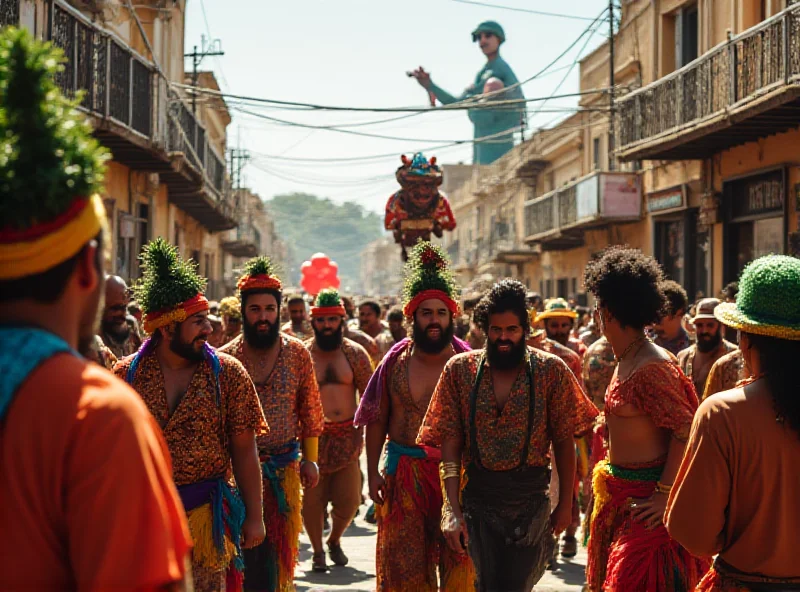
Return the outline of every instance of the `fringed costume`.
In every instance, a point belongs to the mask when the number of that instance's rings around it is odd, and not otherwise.
[[[563,362],[555,356],[529,348],[502,412],[497,410],[490,365],[482,350],[452,358],[447,365],[435,391],[417,441],[426,445],[439,445],[448,440],[457,440],[463,443],[462,463],[466,466],[466,484],[463,490],[463,510],[469,534],[469,551],[477,571],[476,590],[485,591],[505,590],[512,591],[530,590],[542,575],[552,551],[548,489],[551,442],[578,437],[590,430],[597,411],[583,393],[576,379]]]
[[[632,466],[617,466],[604,459],[595,465],[593,476],[593,505],[589,530],[587,574],[588,585],[593,592],[680,592],[693,590],[708,568],[709,561],[694,556],[670,537],[663,523],[650,530],[631,516],[630,501],[635,498],[644,499],[651,497],[661,476],[666,457]],[[624,405],[632,405],[648,414],[656,426],[672,432],[672,437],[686,439],[698,403],[693,384],[673,362],[655,361],[638,368],[625,380],[613,379],[606,393],[605,414],[611,414]]]
[[[243,503],[231,480],[232,471],[230,438],[251,429],[257,436],[268,431],[257,395],[242,365],[238,361],[204,344],[203,361],[199,363],[187,390],[174,410],[170,413],[162,370],[156,352],[159,335],[146,339],[138,352],[121,360],[113,371],[137,391],[162,428],[173,460],[174,479],[184,503],[193,540],[192,565],[195,589],[201,592],[221,590],[236,591],[242,589],[243,575],[242,551],[239,544],[245,511]],[[145,246],[144,265],[144,282],[139,285],[137,297],[143,306],[145,330],[150,333],[173,323],[180,323],[199,312],[208,310],[208,302],[200,291],[205,281],[196,275],[194,267],[180,259],[175,248],[160,238]]]

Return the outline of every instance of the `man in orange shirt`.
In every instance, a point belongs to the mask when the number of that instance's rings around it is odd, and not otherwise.
[[[60,60],[55,52],[33,41],[28,32],[7,29],[0,34],[0,152],[8,155],[0,164],[0,303],[0,489],[2,498],[0,505],[0,590],[184,590],[190,541],[183,509],[171,477],[171,465],[164,438],[139,397],[124,383],[78,354],[93,343],[104,288],[103,247],[108,237],[102,200],[95,194],[102,189],[105,155],[71,102],[62,97],[53,79]]]

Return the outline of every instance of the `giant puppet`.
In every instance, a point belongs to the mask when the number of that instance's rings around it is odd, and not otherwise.
[[[403,261],[407,260],[407,248],[413,247],[420,240],[429,241],[432,233],[437,237],[442,237],[445,230],[452,231],[457,226],[447,198],[438,190],[443,180],[441,169],[437,166],[435,156],[428,161],[421,153],[416,153],[411,161],[405,155],[401,155],[402,165],[396,170],[396,178],[401,188],[390,197],[386,205],[385,216],[385,228],[392,232],[396,243],[401,244]]]

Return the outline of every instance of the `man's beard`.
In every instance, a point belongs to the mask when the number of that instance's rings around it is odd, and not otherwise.
[[[570,333],[568,332],[564,333],[554,332],[547,331],[547,337],[552,340],[557,342],[562,345],[566,346],[569,341],[569,337]]]
[[[716,333],[712,335],[702,334],[697,334],[697,350],[703,353],[707,353],[712,351],[721,343],[722,337],[721,329],[718,329]]]
[[[196,338],[190,343],[186,343],[181,340],[179,327],[177,327],[171,339],[169,346],[171,351],[177,355],[182,357],[187,360],[194,362],[200,362],[204,360],[205,354],[204,348],[202,348],[198,351],[194,348],[194,344],[199,341],[205,341],[205,339],[200,337]]]
[[[454,334],[455,327],[453,321],[445,328],[436,323],[427,326],[424,330],[419,327],[416,321],[413,322],[413,341],[415,345],[419,347],[422,352],[430,354],[438,354],[451,344]],[[439,338],[431,338],[428,333],[434,329],[439,329]]]
[[[487,341],[486,348],[487,357],[491,365],[495,368],[501,370],[509,370],[515,368],[520,365],[524,358],[527,346],[524,339],[520,339],[520,341],[516,343],[510,340],[498,340],[493,341]],[[498,349],[502,345],[510,345],[511,349],[507,352],[502,352]]]
[[[266,321],[260,322],[253,324],[244,319],[242,324],[244,338],[248,345],[255,349],[268,349],[276,343],[280,332],[280,328],[277,322],[273,324]],[[267,331],[263,332],[259,331],[259,327],[267,327]]]
[[[109,335],[118,342],[124,342],[130,335],[131,329],[125,318],[122,322],[102,320],[101,325],[102,330],[105,334]]]
[[[316,345],[323,351],[333,351],[341,347],[343,340],[344,322],[342,322],[337,330],[330,332],[326,332],[326,330],[318,330],[315,325],[313,328]]]

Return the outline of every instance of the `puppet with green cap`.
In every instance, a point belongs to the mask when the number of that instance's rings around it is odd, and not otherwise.
[[[484,21],[472,33],[472,41],[477,42],[488,60],[477,74],[473,83],[458,97],[450,94],[432,81],[430,74],[422,66],[407,75],[417,79],[420,85],[428,91],[432,98],[438,99],[444,106],[468,100],[474,107],[469,109],[468,114],[474,125],[473,164],[490,165],[514,147],[513,132],[521,130],[525,120],[525,102],[511,103],[507,101],[524,101],[524,95],[515,74],[499,52],[500,45],[507,39],[501,25],[494,21]],[[505,102],[492,108],[491,102]]]
[[[182,260],[176,247],[159,237],[145,246],[141,257],[143,276],[133,289],[144,313],[144,328],[150,335],[137,353],[120,361],[113,370],[137,391],[162,428],[173,462],[173,477],[185,509],[193,542],[192,567],[195,589],[199,591],[242,590],[244,562],[242,549],[262,543],[266,533],[262,515],[261,473],[256,448],[256,436],[267,432],[267,426],[256,391],[245,369],[239,361],[212,348],[207,342],[212,330],[208,317],[208,302],[203,293],[207,281],[198,275],[194,262]]]

